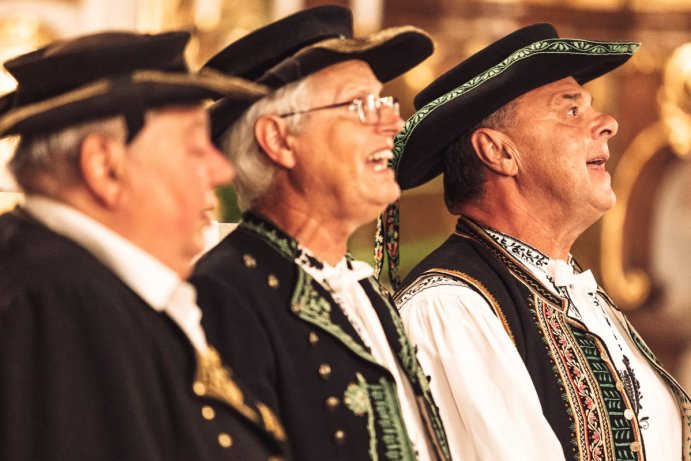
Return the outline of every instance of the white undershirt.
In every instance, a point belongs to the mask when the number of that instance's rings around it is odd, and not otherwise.
[[[105,226],[77,210],[63,203],[43,197],[31,195],[26,197],[23,208],[35,219],[53,231],[68,238],[87,250],[118,277],[153,309],[159,312],[165,311],[183,331],[197,351],[204,354],[208,347],[205,334],[200,323],[202,313],[196,302],[196,292],[193,286],[182,280],[174,271],[154,257]]]
[[[380,321],[367,295],[358,281],[373,275],[373,268],[362,261],[348,261],[344,258],[334,266],[319,262],[323,267],[316,267],[303,257],[295,260],[304,270],[332,294],[363,341],[370,349],[372,354],[378,362],[390,371],[394,377],[402,415],[408,435],[418,454],[418,461],[431,461],[430,443],[418,408],[416,398],[411,385],[394,356]],[[301,248],[302,252],[311,255],[307,249]]]

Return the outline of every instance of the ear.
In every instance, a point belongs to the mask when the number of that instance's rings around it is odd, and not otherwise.
[[[104,205],[111,206],[116,203],[122,188],[121,174],[126,148],[123,143],[117,141],[103,134],[91,133],[83,139],[81,146],[80,164],[85,183],[92,194]]]
[[[288,169],[293,168],[296,162],[295,156],[291,143],[291,136],[288,130],[286,123],[282,118],[272,115],[265,115],[260,117],[255,124],[254,130],[255,138],[266,154],[270,158],[276,163],[281,166]]]
[[[509,136],[497,130],[489,128],[479,128],[471,136],[471,143],[480,161],[488,168],[499,175],[512,176],[516,175],[518,171],[517,151]]]

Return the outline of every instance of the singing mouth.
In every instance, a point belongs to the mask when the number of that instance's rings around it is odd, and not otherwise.
[[[375,152],[367,157],[367,162],[373,165],[374,172],[380,172],[385,170],[389,168],[389,161],[394,158],[393,154],[391,150],[383,150]]]

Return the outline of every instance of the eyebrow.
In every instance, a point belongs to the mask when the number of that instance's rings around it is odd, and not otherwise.
[[[583,92],[576,92],[572,93],[565,93],[557,96],[557,103],[561,101],[568,101],[579,102],[583,100],[585,96]],[[590,99],[590,104],[593,106],[595,99],[591,94]]]

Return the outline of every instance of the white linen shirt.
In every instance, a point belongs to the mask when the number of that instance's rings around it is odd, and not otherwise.
[[[102,224],[66,204],[40,196],[31,195],[26,198],[23,209],[36,220],[55,232],[73,241],[87,250],[118,277],[153,309],[159,312],[165,311],[182,330],[199,353],[204,354],[208,348],[205,335],[200,322],[202,314],[196,302],[196,291],[192,285],[182,280],[174,271],[154,257]]]
[[[481,296],[463,283],[444,276],[422,277],[398,298],[402,320],[411,340],[417,347],[417,354],[425,373],[429,374],[431,391],[439,408],[453,459],[457,461],[504,461],[509,460],[560,461],[565,459],[560,443],[543,414],[539,399],[531,379],[516,348],[491,308]]]

